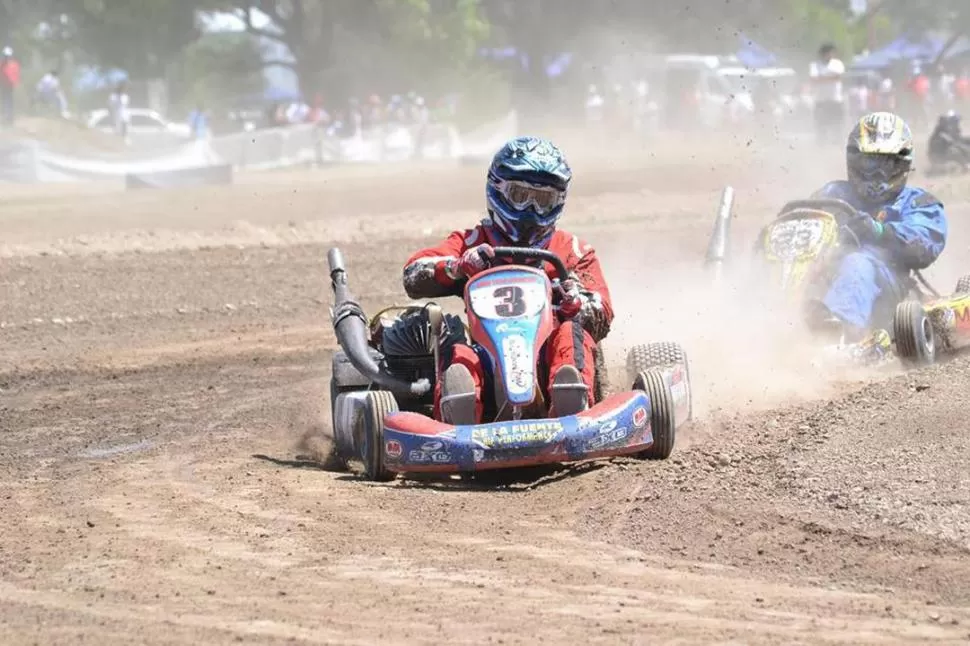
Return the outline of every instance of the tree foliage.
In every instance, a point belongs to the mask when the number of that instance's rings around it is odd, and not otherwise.
[[[169,65],[188,46],[195,42],[202,35],[196,20],[197,0],[47,0],[50,4],[49,11],[54,19],[66,23],[71,46],[81,51],[85,60],[100,66],[124,68],[134,78],[164,78]]]
[[[478,0],[326,0],[223,0],[208,4],[208,8],[234,12],[250,34],[285,45],[292,57],[269,60],[268,64],[289,66],[297,72],[304,94],[359,91],[356,80],[364,76],[379,85],[396,78],[409,83],[421,83],[424,69],[460,70],[474,55],[475,47],[487,33],[487,24],[478,16]],[[259,14],[268,16],[272,24],[264,27],[258,24]]]
[[[183,107],[188,108],[202,105],[207,106],[232,107],[240,100],[245,101],[261,94],[263,82],[262,74],[263,66],[261,53],[257,42],[249,34],[228,32],[206,34],[183,50],[176,60],[176,64],[168,77],[174,86],[173,94],[182,99]]]
[[[264,63],[293,68],[307,97],[319,92],[327,96],[410,90],[434,91],[474,76],[484,63],[476,52],[480,46],[513,47],[531,63],[510,65],[518,86],[543,91],[545,64],[562,52],[572,52],[581,60],[599,64],[615,54],[641,50],[716,53],[735,51],[742,37],[751,38],[793,63],[812,56],[822,42],[835,42],[847,55],[886,41],[905,30],[945,29],[970,32],[970,3],[966,0],[870,0],[871,17],[859,20],[850,15],[848,0],[735,0],[672,2],[665,0],[610,0],[604,3],[571,0],[0,0],[0,37],[17,44],[42,21],[49,27],[40,41],[45,57],[59,49],[71,52],[75,61],[125,69],[135,78],[183,76],[186,69],[197,69],[204,83],[220,84],[231,72],[252,64],[252,41],[208,39],[203,47],[200,12],[228,12],[236,16],[256,42],[278,44],[289,56],[272,57]],[[208,65],[221,72],[204,72]]]

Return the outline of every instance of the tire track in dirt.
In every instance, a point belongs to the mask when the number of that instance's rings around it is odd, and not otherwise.
[[[623,461],[575,468],[510,487],[463,487],[408,481],[377,487],[297,458],[304,433],[326,427],[328,349],[323,253],[329,240],[321,227],[314,238],[234,249],[231,242],[206,251],[159,248],[150,254],[85,253],[0,259],[0,296],[12,304],[0,333],[0,433],[0,512],[9,521],[0,532],[0,627],[14,642],[92,639],[99,643],[274,642],[536,642],[742,641],[746,643],[902,643],[962,640],[968,631],[964,445],[952,435],[963,419],[959,404],[970,375],[965,359],[913,376],[840,386],[847,393],[777,410],[751,411],[762,386],[730,385],[705,366],[697,371],[701,384],[734,399],[714,400],[666,463]],[[569,217],[601,248],[613,284],[637,282],[641,292],[619,290],[626,319],[614,341],[621,347],[629,329],[689,337],[697,365],[715,366],[719,339],[684,323],[684,300],[671,299],[657,284],[672,285],[676,260],[702,249],[712,194],[743,171],[698,167],[691,177],[681,169],[652,178],[634,170],[581,192]],[[142,195],[129,220],[93,216],[86,229],[108,237],[196,200],[197,212],[176,214],[174,232],[216,230],[253,195],[200,192],[174,203]],[[369,309],[390,300],[411,241],[389,241],[401,230],[391,227],[364,245],[348,245],[353,284]],[[351,204],[363,212],[405,212],[409,200],[391,202],[363,182],[343,187],[300,185],[300,198],[252,219],[256,226],[286,230],[285,218],[317,223],[321,204]],[[436,192],[442,227],[464,216],[445,208],[479,198],[480,178],[441,194],[446,175],[411,193],[415,203]],[[75,223],[40,233],[9,210],[0,223],[42,245],[86,228]],[[48,321],[67,312],[88,318],[84,326],[26,325],[35,317]],[[759,218],[757,209],[744,209],[738,219],[742,229]],[[767,190],[745,206],[776,203]],[[690,277],[692,299],[707,287]],[[401,175],[398,186],[416,183],[414,176]],[[244,208],[264,209],[269,198]]]

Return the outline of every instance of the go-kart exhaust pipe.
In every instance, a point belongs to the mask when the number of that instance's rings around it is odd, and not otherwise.
[[[331,317],[337,341],[351,363],[362,375],[393,392],[406,392],[415,395],[422,395],[430,391],[431,385],[429,380],[423,379],[413,382],[405,381],[387,373],[372,357],[368,342],[368,320],[363,310],[349,289],[346,269],[341,251],[337,247],[329,249],[328,258],[332,290],[334,294],[334,304],[331,310]]]
[[[730,229],[730,219],[732,214],[735,194],[734,189],[730,186],[726,186],[722,193],[713,229],[705,259],[705,266],[713,268],[716,281],[720,281],[723,271],[723,265],[727,257],[727,253]]]

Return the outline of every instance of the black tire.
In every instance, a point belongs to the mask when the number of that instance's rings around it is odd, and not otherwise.
[[[936,343],[934,330],[931,321],[921,303],[917,301],[905,301],[897,305],[893,319],[893,328],[897,354],[903,363],[910,366],[925,366],[934,363],[936,356]]]
[[[331,423],[331,433],[332,441],[329,452],[326,458],[326,463],[332,470],[345,471],[349,471],[348,456],[343,454],[338,450],[336,417],[335,414],[335,402],[340,392],[335,379],[331,378],[330,383],[330,401]]]
[[[646,344],[636,345],[629,350],[627,357],[627,367],[628,383],[636,380],[640,374],[652,368],[668,366],[679,363],[687,364],[687,355],[679,344],[672,342],[658,342]]]
[[[970,293],[970,275],[965,275],[960,277],[956,284],[955,293],[964,294]]]
[[[601,402],[609,395],[609,376],[605,358],[605,354],[602,348],[601,342],[594,347],[594,397],[596,402]]]
[[[672,394],[663,370],[659,368],[653,368],[640,373],[634,382],[633,389],[645,391],[650,398],[650,421],[654,444],[649,448],[637,455],[643,459],[664,459],[668,458],[674,447],[676,435],[675,417]]]
[[[628,353],[627,362],[628,383],[635,382],[641,373],[660,367],[666,368],[678,364],[684,365],[686,381],[690,384],[690,368],[688,356],[680,344],[673,342],[656,342],[634,346]],[[691,394],[688,420],[693,418],[693,402]]]
[[[385,391],[370,391],[367,395],[361,420],[358,429],[359,435],[357,445],[360,451],[360,456],[364,464],[364,475],[368,480],[378,482],[386,482],[394,479],[396,474],[384,469],[384,441],[383,432],[384,420],[387,415],[398,411],[397,403],[392,393]]]

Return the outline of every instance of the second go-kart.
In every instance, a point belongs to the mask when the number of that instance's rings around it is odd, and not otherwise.
[[[843,225],[851,219],[859,216],[859,212],[847,202],[835,199],[806,199],[786,203],[776,218],[761,229],[752,251],[753,273],[768,293],[803,311],[809,300],[821,298],[830,284],[843,255],[860,247],[860,243]],[[954,295],[943,296],[932,287],[919,272],[913,272],[900,292],[880,299],[872,317],[874,331],[886,330],[896,355],[906,366],[931,365],[941,353],[956,351],[970,344],[970,274],[958,280]],[[719,263],[724,261],[727,254],[732,193],[726,189],[709,247],[708,260]]]
[[[436,303],[385,310],[369,321],[350,292],[341,251],[332,248],[328,256],[335,301],[331,317],[341,349],[332,358],[331,405],[336,460],[341,464],[362,461],[366,478],[382,482],[407,473],[470,474],[475,472],[619,456],[666,459],[673,450],[677,431],[693,417],[688,357],[677,343],[652,343],[631,348],[627,362],[629,390],[608,395],[602,351],[597,350],[596,405],[575,415],[549,418],[541,357],[542,346],[554,329],[554,282],[534,264],[548,263],[555,268],[558,282],[568,277],[561,258],[545,250],[497,247],[494,258],[510,264],[498,264],[470,279],[463,290],[467,327],[458,315],[445,314]],[[484,364],[487,377],[483,392],[486,423],[454,426],[433,419],[433,388],[441,370],[439,353],[446,343],[467,342],[467,334]]]

